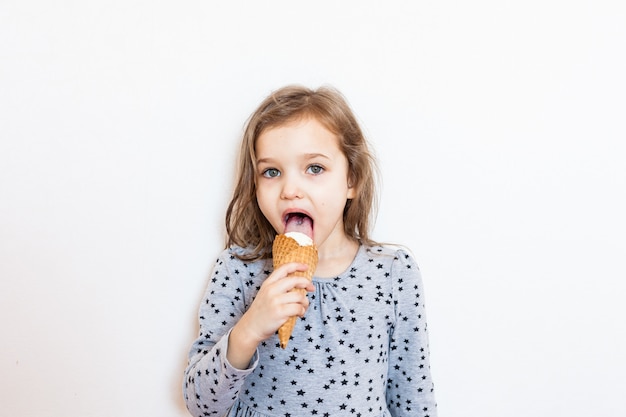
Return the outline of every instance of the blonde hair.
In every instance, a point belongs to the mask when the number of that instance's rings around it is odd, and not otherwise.
[[[266,98],[247,121],[242,140],[238,164],[238,173],[232,198],[226,212],[227,247],[234,245],[249,249],[245,255],[239,255],[245,260],[255,260],[269,257],[276,232],[260,210],[256,197],[256,161],[255,150],[256,140],[265,130],[285,124],[298,119],[312,117],[337,136],[340,148],[348,160],[348,182],[355,190],[355,198],[347,201],[343,217],[345,233],[349,238],[370,245],[376,244],[370,237],[370,229],[377,206],[377,169],[375,159],[356,119],[346,100],[340,92],[331,87],[322,87],[315,90],[300,86],[290,85],[275,91]]]

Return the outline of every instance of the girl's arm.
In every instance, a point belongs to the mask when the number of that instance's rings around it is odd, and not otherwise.
[[[296,263],[290,263],[277,268],[263,283],[251,306],[232,329],[229,339],[229,347],[227,357],[228,361],[235,367],[242,368],[246,367],[255,353],[259,343],[273,336],[281,325],[290,317],[295,315],[303,317],[309,304],[308,297],[298,292],[289,292],[294,288],[304,288],[308,291],[314,291],[314,285],[304,277],[286,277],[290,273],[306,270],[307,265]]]
[[[247,376],[256,368],[258,360],[256,353],[258,344],[273,335],[281,324],[291,315],[303,315],[308,305],[308,298],[296,292],[288,293],[291,288],[298,287],[313,290],[313,286],[305,277],[285,278],[291,272],[305,269],[306,265],[286,264],[269,275],[262,264],[246,264],[225,251],[218,260],[215,266],[199,312],[200,334],[192,346],[189,356],[189,363],[185,372],[184,393],[186,405],[193,416],[223,415],[234,402]]]
[[[223,251],[214,266],[208,286],[199,309],[199,336],[194,342],[189,353],[189,361],[185,373],[183,392],[187,408],[193,416],[215,415],[222,416],[234,402],[246,376],[250,374],[256,366],[256,357],[243,367],[234,367],[227,359],[229,332],[245,312],[247,293],[252,292],[265,276],[261,275],[261,269],[254,277],[244,276],[246,270],[242,262],[233,256],[227,251]]]
[[[392,268],[392,276],[394,288],[395,314],[395,326],[390,338],[389,371],[387,389],[387,401],[388,407],[393,416],[430,417],[437,417],[437,412],[433,384],[430,370],[429,347],[424,300],[423,285],[420,272],[416,263],[406,252],[401,250],[396,253],[397,258],[394,262]]]

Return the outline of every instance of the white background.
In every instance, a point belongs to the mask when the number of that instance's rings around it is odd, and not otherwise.
[[[224,243],[223,215],[230,196],[237,144],[245,119],[271,90],[289,83],[336,86],[347,96],[377,152],[383,177],[380,210],[374,238],[408,245],[420,264],[425,281],[434,377],[441,416],[544,416],[593,417],[626,415],[626,307],[626,219],[626,15],[623,1],[320,1],[316,2],[108,1],[1,1],[0,15],[0,414],[7,416],[186,416],[180,387],[188,349],[197,332],[196,313],[213,262]]]

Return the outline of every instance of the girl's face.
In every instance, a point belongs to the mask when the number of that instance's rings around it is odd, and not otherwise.
[[[328,242],[330,247],[345,243],[346,237],[343,227],[343,213],[347,200],[354,198],[355,191],[348,183],[348,161],[338,145],[338,138],[314,118],[306,118],[265,130],[257,139],[255,148],[257,159],[257,183],[256,196],[261,211],[278,233],[284,233],[286,224],[290,214],[301,213],[311,218],[314,241],[319,248]]]

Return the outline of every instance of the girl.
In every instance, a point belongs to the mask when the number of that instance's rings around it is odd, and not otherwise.
[[[421,277],[415,261],[406,251],[380,246],[369,237],[370,217],[375,199],[374,160],[355,117],[341,94],[330,87],[313,90],[292,85],[272,93],[249,119],[243,137],[236,188],[226,214],[227,247],[218,258],[199,313],[200,334],[191,349],[183,387],[186,404],[193,416],[377,416],[437,416],[431,373]],[[313,282],[301,277],[287,277],[292,272],[306,269],[306,265],[291,263],[272,270],[271,249],[275,234],[282,233],[294,216],[305,221],[320,255]],[[300,316],[286,349],[281,349],[275,332],[292,315]],[[289,291],[294,288],[306,288],[309,296]]]

